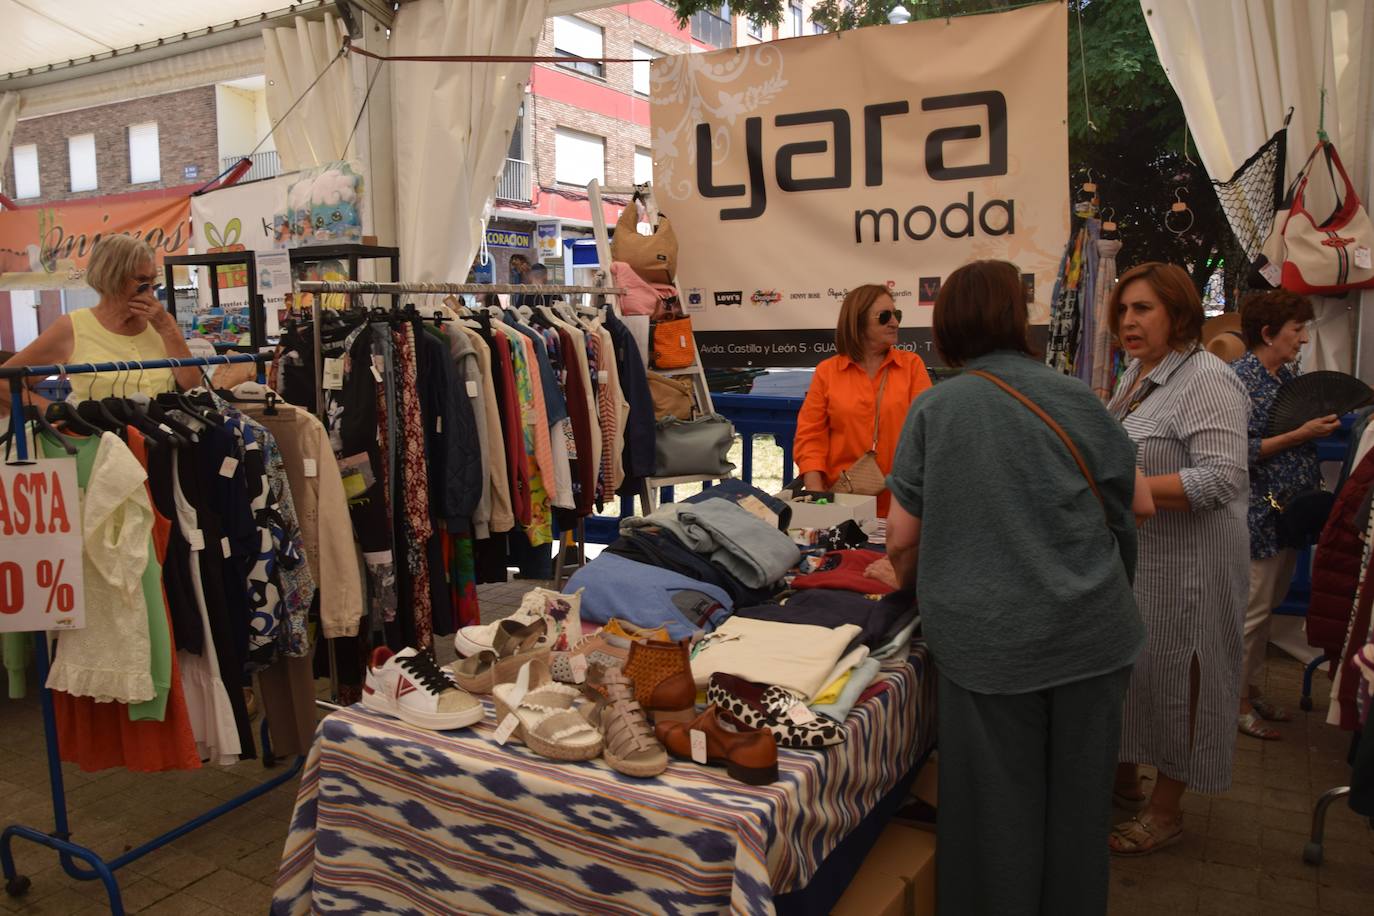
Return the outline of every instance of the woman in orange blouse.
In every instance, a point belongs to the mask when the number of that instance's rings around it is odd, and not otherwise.
[[[878,428],[877,461],[884,474],[889,472],[908,409],[915,397],[932,385],[921,357],[896,348],[901,315],[886,287],[865,284],[850,291],[843,301],[835,334],[837,354],[819,363],[800,413],[794,443],[794,460],[807,489],[821,491],[831,488],[840,474],[871,448],[878,391],[885,377]],[[886,517],[891,495],[885,490],[878,498],[878,514]]]

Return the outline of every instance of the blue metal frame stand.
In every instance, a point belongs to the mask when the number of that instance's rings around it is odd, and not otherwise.
[[[153,839],[108,861],[87,847],[71,841],[53,701],[50,691],[44,685],[40,692],[55,827],[48,833],[24,825],[10,824],[0,834],[0,869],[3,873],[6,893],[14,897],[23,896],[31,886],[30,878],[17,873],[12,850],[13,839],[20,838],[57,851],[63,871],[76,880],[101,880],[108,894],[112,916],[123,916],[124,910],[115,871],[194,830],[293,779],[303,767],[305,756],[300,755],[287,771]],[[24,406],[20,379],[27,376],[125,371],[144,369],[194,367],[234,363],[257,362],[262,381],[262,355],[247,355],[62,366],[44,366],[0,370],[0,379],[9,379],[12,406],[11,421],[18,463],[29,461],[26,435],[21,420]],[[47,634],[35,633],[36,670],[40,685],[46,684],[49,668]],[[271,766],[273,761],[265,718],[261,730],[264,766]],[[78,858],[89,867],[78,864]]]

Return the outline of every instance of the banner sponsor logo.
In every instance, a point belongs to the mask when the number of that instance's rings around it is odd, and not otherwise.
[[[714,293],[715,304],[718,306],[738,306],[743,304],[743,292],[739,290],[732,291],[718,291]]]
[[[768,336],[767,352],[778,354],[776,334],[831,333],[847,291],[865,283],[885,284],[895,300],[931,304],[940,279],[971,259],[1004,258],[1035,278],[1034,289],[1049,291],[1069,227],[1067,131],[1067,15],[1062,5],[1046,4],[996,14],[853,30],[842,36],[818,36],[656,60],[651,69],[656,191],[680,241],[678,279],[685,286],[707,282],[727,289],[715,293],[716,306],[742,304],[737,289],[765,308],[709,311],[695,323],[694,332],[734,332],[737,345]],[[1048,321],[1047,303],[1031,307],[1032,323]],[[913,310],[908,321],[928,327],[931,312]],[[708,364],[729,364],[729,353],[704,355]]]

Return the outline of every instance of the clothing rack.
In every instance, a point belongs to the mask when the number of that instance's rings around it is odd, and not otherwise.
[[[462,284],[440,282],[311,281],[297,281],[293,286],[297,292],[318,294],[312,297],[312,321],[315,351],[321,353],[320,326],[320,294],[434,295],[495,293],[532,295],[551,294],[580,294],[609,296],[612,311],[621,318],[617,298],[625,293],[624,288],[611,285],[609,268],[597,272],[602,285],[591,286],[579,285]],[[559,589],[572,572],[586,564],[585,519],[578,519],[575,532],[560,532],[554,572],[554,588]],[[323,361],[316,359],[317,408],[323,410]],[[337,700],[336,661],[331,643],[330,650],[330,664],[333,698]],[[576,563],[569,568],[564,559],[568,549],[576,549]]]
[[[287,771],[108,861],[86,846],[72,842],[58,745],[56,720],[52,696],[46,686],[41,686],[40,693],[55,828],[48,833],[20,824],[7,825],[0,835],[0,868],[3,872],[6,893],[15,898],[24,895],[31,885],[29,877],[18,874],[11,849],[13,838],[21,838],[57,851],[63,871],[77,880],[99,880],[104,884],[113,916],[122,916],[124,910],[115,871],[293,779],[302,769],[305,755],[300,755]],[[8,381],[12,403],[11,426],[19,464],[31,461],[25,428],[22,380],[27,377],[186,368],[250,362],[257,364],[257,381],[264,382],[266,355],[260,353],[210,357],[0,368],[0,381]],[[46,685],[49,668],[47,633],[35,633],[36,670],[40,685]],[[266,717],[261,722],[264,767],[273,765]],[[77,858],[90,867],[78,865]]]

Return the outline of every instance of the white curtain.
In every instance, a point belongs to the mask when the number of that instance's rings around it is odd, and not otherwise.
[[[1374,1],[1356,0],[1140,0],[1161,61],[1179,98],[1203,163],[1213,179],[1224,181],[1281,126],[1288,108],[1295,108],[1288,136],[1288,181],[1294,176],[1313,148],[1321,115],[1320,92],[1324,77],[1327,94],[1323,124],[1367,207],[1374,192]],[[1317,299],[1312,345],[1303,362],[1309,368],[1350,370],[1354,367],[1356,319],[1361,302],[1353,295],[1344,299]],[[1312,212],[1330,211],[1331,197],[1326,180],[1314,180],[1309,197]],[[1374,308],[1374,295],[1364,294],[1363,307]]]
[[[3,174],[4,167],[10,154],[12,140],[18,116],[20,97],[17,92],[0,93],[0,174]]]
[[[393,114],[397,192],[397,235],[402,257],[402,274],[407,281],[464,281],[480,243],[483,214],[496,191],[531,65],[494,63],[409,63],[393,63]],[[392,27],[392,55],[533,54],[548,10],[549,0],[419,0],[401,5]]]
[[[340,50],[344,34],[342,23],[331,14],[326,14],[322,21],[295,20],[294,28],[265,29],[263,33],[267,110],[274,125],[327,67],[329,71],[274,131],[276,146],[284,171],[293,171],[343,159],[347,141],[358,114],[351,71],[352,63],[348,58],[332,63]]]

